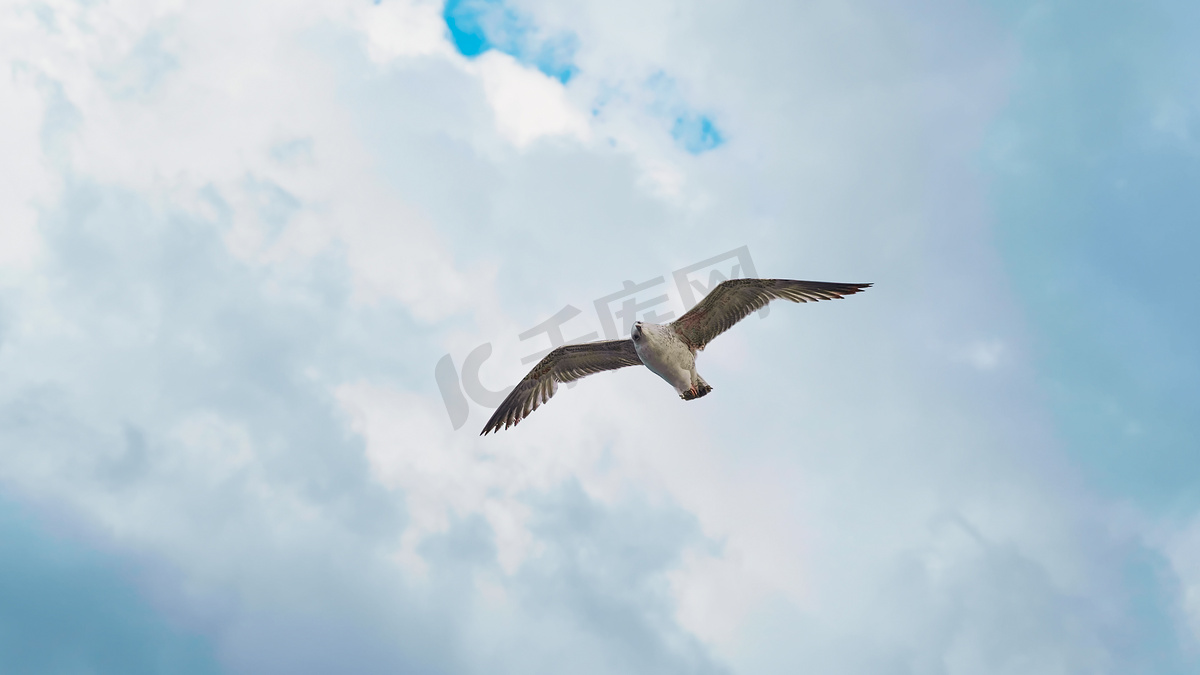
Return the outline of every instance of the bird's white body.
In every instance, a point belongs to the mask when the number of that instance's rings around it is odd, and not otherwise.
[[[685,398],[691,398],[696,395],[698,384],[704,381],[698,374],[695,367],[695,353],[678,336],[674,330],[668,326],[643,322],[636,322],[631,335],[639,358],[647,368],[673,386],[682,398],[689,392],[693,395]]]

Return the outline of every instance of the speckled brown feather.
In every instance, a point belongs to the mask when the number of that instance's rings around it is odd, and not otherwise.
[[[558,384],[573,381],[594,373],[642,364],[631,339],[625,339],[562,346],[553,350],[537,364],[530,371],[504,400],[484,427],[481,435],[517,424],[553,396]]]
[[[725,281],[718,285],[698,304],[670,325],[684,343],[694,350],[701,350],[717,336],[727,330],[750,314],[776,299],[786,299],[795,302],[802,302],[841,298],[864,290],[872,285],[775,279],[737,279]]]

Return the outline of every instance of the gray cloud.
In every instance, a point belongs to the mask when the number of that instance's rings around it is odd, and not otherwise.
[[[6,480],[26,485],[39,498],[63,502],[81,529],[92,530],[88,511],[96,509],[115,546],[136,550],[148,566],[179,570],[182,579],[155,592],[157,609],[202,629],[227,667],[236,672],[388,672],[413,668],[426,672],[520,671],[525,654],[498,645],[494,662],[476,663],[463,653],[470,638],[463,624],[474,614],[474,572],[497,569],[490,527],[475,517],[426,542],[421,550],[434,568],[432,585],[425,590],[405,584],[385,556],[405,527],[403,496],[370,480],[359,439],[351,435],[323,382],[383,375],[401,383],[416,375],[403,366],[379,369],[397,339],[413,339],[414,326],[401,307],[351,308],[343,263],[333,257],[287,279],[285,298],[272,292],[281,281],[231,258],[220,243],[221,224],[158,212],[128,191],[88,183],[68,188],[61,207],[44,216],[50,288],[39,303],[70,328],[41,338],[8,339],[3,346],[8,365],[0,414]],[[574,490],[555,498],[533,499],[539,536],[565,559],[549,559],[514,580],[524,613],[552,611],[580,624],[569,633],[606,662],[640,671],[698,672],[711,669],[702,650],[673,627],[662,592],[616,600],[607,597],[626,583],[650,584],[694,534],[694,525],[681,513],[647,521],[636,505],[611,513]],[[538,637],[518,628],[510,637],[532,645]],[[70,640],[61,630],[46,627],[50,639]],[[578,557],[580,547],[600,558]]]
[[[118,556],[106,555],[68,538],[67,533],[47,534],[44,522],[31,521],[28,510],[7,502],[0,504],[0,668],[9,673],[120,672],[135,675],[168,672],[197,675],[221,672],[208,642],[181,627],[163,622],[160,614],[146,602],[130,579],[137,566]]]

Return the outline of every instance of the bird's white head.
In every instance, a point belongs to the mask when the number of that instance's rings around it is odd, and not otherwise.
[[[634,322],[631,332],[631,337],[635,345],[643,346],[649,342],[656,342],[660,336],[662,325],[641,321]]]

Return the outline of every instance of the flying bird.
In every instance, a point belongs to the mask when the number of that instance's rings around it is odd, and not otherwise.
[[[643,365],[674,387],[684,401],[706,396],[713,388],[696,372],[695,357],[709,342],[747,316],[778,298],[799,303],[827,299],[836,299],[865,290],[873,284],[834,283],[777,279],[734,279],[720,283],[696,305],[677,320],[668,324],[657,324],[639,321],[634,323],[630,339],[601,341],[561,346],[551,351],[513,389],[486,424],[480,436],[517,424],[553,396],[559,384],[573,381],[595,373],[631,366]]]

